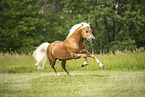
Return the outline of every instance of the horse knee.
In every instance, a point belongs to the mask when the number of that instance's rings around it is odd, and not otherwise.
[[[90,57],[95,58],[95,55],[93,54],[90,55],[92,56]]]
[[[86,54],[82,54],[82,56],[80,57],[87,58],[87,55]]]

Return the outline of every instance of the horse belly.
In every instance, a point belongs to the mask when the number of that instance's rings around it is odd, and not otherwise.
[[[64,48],[62,43],[59,44],[59,42],[52,51],[52,53],[54,57],[59,59],[64,60],[72,59],[72,58],[69,52],[67,52],[65,48]]]

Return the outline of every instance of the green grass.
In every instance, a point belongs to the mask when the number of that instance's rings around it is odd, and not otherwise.
[[[23,73],[17,74],[19,73],[11,74],[0,74],[0,85],[1,83],[0,92],[0,96],[11,96],[15,97],[18,96],[23,97],[21,96],[31,97],[29,96],[38,97],[88,97],[144,97],[145,93],[145,72],[143,71],[131,71],[127,72],[119,71],[72,71],[72,73],[76,75],[75,77],[71,77],[67,76],[64,72],[60,72],[61,76],[54,76],[54,72],[44,73]]]
[[[84,59],[72,60],[67,61],[67,68],[70,72],[70,73],[75,75],[75,77],[71,77],[66,74],[60,66],[61,62],[59,61],[56,62],[56,70],[62,75],[60,76],[54,76],[54,73],[47,60],[46,67],[42,70],[38,70],[35,66],[35,62],[34,58],[30,55],[20,54],[22,55],[16,54],[7,54],[9,53],[4,54],[0,53],[0,97],[10,96],[14,97],[19,96],[24,96],[29,97],[27,96],[40,97],[38,96],[49,97],[92,97],[117,97],[144,97],[145,93],[145,52],[143,51],[130,52],[128,51],[124,53],[118,51],[114,53],[116,54],[108,53],[110,54],[104,54],[96,55],[97,58],[104,64],[105,68],[106,69],[100,69],[97,63],[93,59],[89,58],[88,59],[88,60],[90,64],[87,66],[82,68],[81,65],[84,61]]]
[[[145,68],[145,51],[137,52],[133,53],[128,51],[127,53],[123,53],[118,51],[115,55],[111,53],[109,54],[104,54],[96,55],[97,58],[104,64],[105,68],[105,69],[102,70],[120,70],[124,71],[129,70],[129,71],[144,70]],[[10,54],[6,53],[8,54],[0,54],[0,73],[22,73],[43,72],[52,72],[53,70],[49,64],[48,60],[45,66],[44,70],[38,70],[36,66],[34,65],[36,62],[32,56],[31,55],[27,55],[21,54],[23,55],[14,54]],[[101,70],[98,65],[95,61],[94,59],[88,58],[89,64],[88,66],[82,68],[81,65],[84,61],[84,59],[72,60],[67,61],[67,67],[69,71],[92,71]],[[61,62],[57,60],[56,65],[56,70],[60,72],[64,70],[60,67]]]

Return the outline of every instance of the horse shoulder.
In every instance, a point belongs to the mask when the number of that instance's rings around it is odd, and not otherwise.
[[[72,41],[74,40],[67,40],[65,41],[64,42],[64,46],[68,52],[77,52],[78,49],[79,51],[79,45],[75,42]]]

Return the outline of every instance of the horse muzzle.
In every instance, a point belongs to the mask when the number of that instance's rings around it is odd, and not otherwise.
[[[91,44],[92,43],[95,41],[95,38],[93,37],[89,37],[88,40]]]

